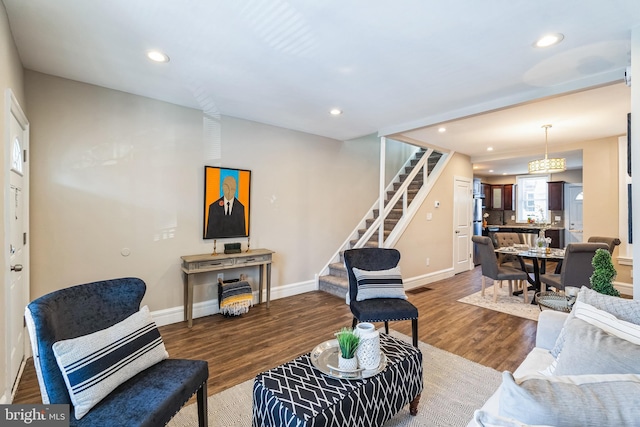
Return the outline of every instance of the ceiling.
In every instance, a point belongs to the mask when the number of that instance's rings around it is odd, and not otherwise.
[[[432,144],[470,155],[473,162],[487,169],[516,163],[509,158],[544,154],[544,123],[554,124],[549,133],[549,152],[576,142],[626,133],[626,113],[630,111],[630,90],[624,83],[625,68],[630,65],[630,30],[640,25],[640,0],[541,0],[525,2],[457,0],[444,2],[364,0],[339,1],[335,0],[193,0],[185,3],[172,0],[115,0],[105,1],[67,0],[3,0],[22,63],[28,69],[203,110],[208,115],[227,115],[342,140],[373,134],[402,136],[426,144]],[[561,44],[544,49],[532,47],[536,39],[549,32],[561,32],[565,37]],[[151,49],[162,49],[170,58],[170,62],[157,65],[144,56]],[[339,117],[328,115],[331,108],[344,110]],[[444,134],[436,132],[441,123],[448,129]],[[487,146],[495,148],[488,156]]]

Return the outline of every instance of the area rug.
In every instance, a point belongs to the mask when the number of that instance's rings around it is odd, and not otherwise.
[[[480,408],[501,383],[501,374],[497,371],[421,342],[418,343],[423,355],[424,389],[421,397],[417,416],[410,416],[407,404],[396,416],[383,425],[385,427],[425,427],[430,426],[465,427],[472,418],[474,410]],[[208,412],[209,426],[220,427],[246,427],[252,425],[252,392],[253,380],[249,380],[208,398]],[[173,427],[190,427],[197,426],[196,404],[192,404],[182,409],[167,426]],[[389,331],[392,336],[411,342],[411,338],[395,331]]]
[[[529,304],[524,304],[522,296],[509,295],[507,284],[502,288],[498,288],[498,298],[496,303],[493,302],[493,285],[486,287],[484,298],[480,291],[458,300],[460,302],[469,304],[489,309],[532,320],[537,321],[540,311],[538,305],[530,303],[533,296],[533,291],[529,291]]]

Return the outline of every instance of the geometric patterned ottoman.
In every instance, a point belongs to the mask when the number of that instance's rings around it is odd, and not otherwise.
[[[305,427],[346,426],[363,427],[380,426],[399,412],[401,408],[409,404],[412,415],[416,415],[418,404],[423,387],[422,352],[408,343],[385,334],[380,333],[380,345],[387,358],[387,366],[381,373],[365,379],[349,380],[329,377],[312,366],[310,353],[256,376],[253,387],[253,427],[277,427],[286,426]]]

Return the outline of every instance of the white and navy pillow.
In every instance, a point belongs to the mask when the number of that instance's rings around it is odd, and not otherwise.
[[[356,268],[352,269],[356,279],[358,288],[358,292],[356,298],[357,301],[361,301],[376,298],[390,298],[407,299],[404,289],[400,268],[396,267],[391,269],[385,270],[369,271]]]
[[[167,358],[168,354],[156,325],[151,317],[148,307],[144,306],[141,310],[121,322],[106,329],[87,335],[54,343],[53,350],[62,373],[74,407],[76,419],[80,419],[93,407],[117,387],[143,370]]]

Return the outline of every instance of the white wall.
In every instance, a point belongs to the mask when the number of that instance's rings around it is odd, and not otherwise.
[[[212,141],[203,135],[203,112],[120,92],[29,71],[26,75],[26,94],[30,106],[32,161],[31,237],[32,255],[32,298],[72,284],[123,276],[137,276],[145,280],[149,288],[144,302],[154,311],[182,307],[183,293],[179,256],[212,252],[214,242],[202,239],[203,193],[203,165],[248,169],[252,171],[251,206],[251,247],[274,249],[273,288],[291,287],[300,290],[314,285],[314,277],[373,203],[378,194],[379,142],[375,136],[344,142],[224,116],[220,120],[218,128],[222,158],[212,159]],[[198,280],[194,301],[199,302],[214,299],[217,294],[214,275],[202,275]],[[388,149],[388,163],[398,165],[408,149],[402,144],[392,144]],[[130,256],[120,255],[124,248],[130,249]],[[240,242],[246,247],[246,239],[226,239]],[[218,251],[224,242],[218,241]]]

